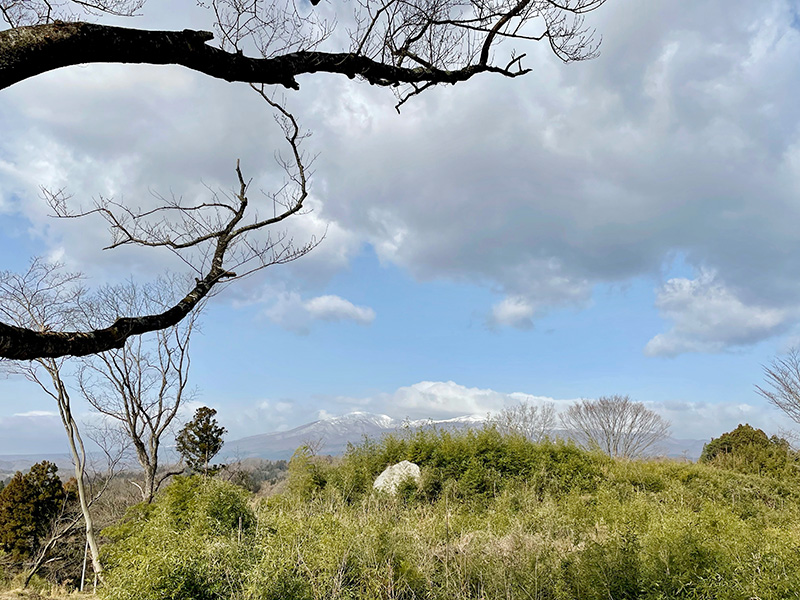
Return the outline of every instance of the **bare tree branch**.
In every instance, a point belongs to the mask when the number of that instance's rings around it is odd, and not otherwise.
[[[770,365],[764,367],[764,374],[766,387],[756,386],[757,392],[782,411],[794,421],[800,425],[800,349],[792,348],[785,356],[774,359]]]
[[[570,407],[561,417],[562,423],[579,442],[589,449],[599,450],[615,458],[624,458],[631,459],[640,457],[656,444],[668,436],[670,423],[652,410],[647,409],[643,403],[632,401],[629,396],[614,395],[601,397],[596,400],[582,400]]]
[[[288,263],[305,255],[321,242],[315,238],[297,246],[284,231],[258,240],[254,235],[302,212],[309,193],[307,171],[300,145],[305,137],[293,115],[267,95],[263,88],[255,87],[259,94],[277,113],[277,119],[292,153],[292,160],[281,162],[289,182],[269,197],[274,210],[273,217],[262,218],[250,207],[249,182],[243,175],[238,160],[236,167],[238,191],[204,203],[186,206],[181,199],[172,199],[156,209],[136,211],[110,200],[101,199],[92,210],[75,213],[69,212],[67,199],[59,192],[48,193],[48,200],[56,215],[63,218],[75,218],[98,214],[108,222],[112,231],[112,246],[135,245],[166,248],[177,254],[200,275],[187,295],[161,312],[139,316],[114,318],[112,325],[84,331],[63,331],[60,325],[44,332],[0,322],[0,357],[28,361],[37,357],[82,356],[122,348],[129,337],[172,327],[179,323],[222,283],[246,276],[269,266]]]
[[[220,285],[263,268],[298,259],[317,245],[317,239],[296,246],[286,232],[266,235],[266,240],[251,236],[302,212],[308,195],[308,163],[299,148],[304,137],[294,117],[264,89],[269,83],[297,90],[299,76],[323,72],[339,74],[391,88],[398,98],[396,107],[436,85],[460,83],[485,72],[514,78],[530,72],[522,64],[523,54],[512,49],[509,56],[494,57],[501,41],[533,42],[546,40],[557,57],[568,63],[596,56],[599,43],[592,30],[584,25],[585,15],[601,6],[606,0],[354,0],[348,48],[320,49],[329,41],[337,23],[292,0],[210,0],[198,3],[208,8],[214,19],[220,47],[208,45],[215,35],[207,30],[157,31],[124,28],[86,22],[87,15],[134,15],[141,9],[144,0],[0,0],[0,15],[11,28],[0,32],[0,89],[57,68],[80,64],[105,63],[177,64],[220,80],[248,82],[276,113],[292,155],[282,163],[287,172],[287,184],[270,197],[275,211],[271,218],[261,219],[248,208],[248,184],[237,162],[238,191],[197,204],[186,204],[180,199],[165,200],[157,209],[134,209],[112,199],[100,199],[93,210],[71,212],[63,189],[46,193],[54,212],[62,218],[101,215],[112,229],[111,249],[130,244],[171,250],[196,272],[195,283],[180,300],[158,314],[120,315],[109,324],[87,331],[70,331],[60,326],[46,332],[0,321],[0,357],[21,360],[88,355],[121,348],[130,337],[175,326]]]
[[[207,44],[215,35],[206,31],[147,31],[76,21],[54,21],[52,15],[5,18],[13,27],[0,33],[0,89],[53,69],[76,64],[103,63],[177,64],[222,80],[281,85],[298,90],[297,76],[320,72],[335,73],[381,85],[458,83],[485,72],[515,77],[529,72],[525,69],[511,70],[491,64],[490,51],[499,39],[548,40],[554,53],[565,62],[588,59],[596,56],[598,44],[592,31],[584,26],[583,16],[602,5],[605,0],[566,0],[562,4],[549,0],[470,0],[358,0],[349,52],[323,52],[315,49],[330,37],[335,25],[310,14],[300,14],[293,2],[273,3],[214,0],[211,4],[221,39],[221,49]],[[241,48],[248,43],[260,52],[261,58],[246,57]],[[417,66],[402,66],[409,57]],[[527,34],[527,24],[539,31]],[[126,12],[136,9],[123,2]]]
[[[187,389],[190,365],[189,342],[200,313],[197,309],[180,323],[167,329],[131,339],[120,349],[85,358],[78,374],[79,386],[84,397],[99,412],[120,424],[132,444],[138,461],[144,472],[144,485],[140,487],[143,502],[151,502],[161,483],[174,472],[160,474],[160,451],[165,438],[183,403],[192,397],[191,391]],[[89,323],[110,314],[125,312],[146,312],[170,302],[174,288],[181,282],[176,278],[168,279],[162,278],[154,284],[140,287],[132,283],[104,288],[88,303],[82,306]]]

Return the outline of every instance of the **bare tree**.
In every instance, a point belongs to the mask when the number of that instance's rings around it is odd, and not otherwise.
[[[48,533],[34,556],[23,583],[23,587],[27,587],[34,575],[43,567],[62,560],[64,556],[53,556],[55,550],[64,544],[69,545],[69,539],[74,536],[77,528],[84,519],[83,507],[78,500],[76,507],[75,491],[79,488],[75,479],[75,490],[68,491],[58,515],[53,520]],[[102,471],[92,467],[90,462],[84,476],[84,488],[88,490],[87,494],[90,499],[88,503],[91,510],[93,526],[96,522],[96,503],[105,496],[109,486],[117,474],[116,470],[122,460],[125,448],[124,442],[121,438],[119,429],[104,428],[102,439],[99,440],[104,456],[102,463]],[[65,484],[65,488],[71,488],[72,479]],[[88,436],[95,442],[95,437],[89,432]],[[86,553],[89,549],[88,538],[83,538],[87,541]],[[83,578],[79,589],[83,592]],[[84,552],[84,574],[86,557]],[[98,530],[103,528],[102,522]]]
[[[670,423],[655,412],[645,407],[644,403],[632,401],[628,395],[602,396],[596,400],[582,400],[570,407],[561,417],[562,424],[581,444],[590,449],[603,451],[611,457],[631,459],[642,456],[657,443],[665,439],[668,435]]]
[[[763,367],[766,387],[756,386],[757,392],[782,411],[794,421],[800,425],[800,349],[792,348],[782,357],[776,358],[767,366]]]
[[[76,309],[84,293],[78,274],[64,272],[62,265],[48,263],[38,257],[32,261],[27,271],[21,275],[5,271],[0,274],[0,315],[3,319],[23,327],[45,331],[74,326],[77,316]],[[94,499],[89,488],[87,478],[87,455],[85,445],[77,422],[73,413],[70,395],[62,377],[65,358],[39,358],[28,362],[2,361],[2,368],[8,372],[20,374],[36,384],[55,401],[65,430],[72,457],[80,507],[85,526],[87,543],[90,547],[94,572],[101,578],[103,571],[90,507]]]
[[[263,90],[258,90],[265,102],[278,112],[276,119],[291,150],[291,158],[276,157],[288,175],[285,184],[269,197],[272,209],[267,217],[254,210],[248,211],[250,180],[246,180],[237,161],[236,171],[239,187],[236,193],[221,195],[214,193],[209,202],[187,204],[180,198],[160,198],[163,203],[152,210],[132,209],[112,199],[101,198],[91,210],[72,212],[68,206],[68,198],[63,191],[44,191],[55,215],[65,219],[99,215],[109,223],[113,236],[110,248],[131,245],[168,249],[177,255],[196,276],[190,292],[158,312],[132,313],[143,315],[135,317],[113,317],[113,325],[106,327],[96,325],[85,332],[56,330],[44,332],[16,327],[14,331],[22,336],[20,346],[2,334],[6,325],[0,323],[0,357],[28,360],[38,355],[51,356],[69,355],[82,356],[121,348],[130,337],[171,327],[179,323],[224,282],[245,277],[266,267],[288,263],[309,253],[319,243],[316,238],[298,245],[284,230],[272,235],[268,229],[301,212],[308,193],[306,168],[300,146],[305,136],[293,116]],[[265,229],[267,234],[257,237]]]
[[[505,407],[496,415],[489,420],[489,424],[495,426],[503,433],[522,435],[534,442],[542,442],[552,434],[556,423],[556,411],[553,403],[546,403],[538,405],[526,400],[512,406]]]
[[[195,311],[177,325],[142,336],[128,339],[123,348],[84,358],[78,375],[79,387],[84,397],[98,412],[119,423],[129,438],[144,474],[143,486],[139,486],[143,502],[150,503],[162,483],[170,476],[182,472],[183,468],[160,470],[160,450],[183,403],[191,397],[191,391],[187,389],[190,365],[189,340],[196,327],[199,312]],[[170,302],[180,279],[173,277],[160,279],[150,285],[137,285],[132,282],[121,285],[105,287],[92,297],[92,301],[82,303],[82,310],[89,324],[97,320],[107,319],[109,315],[157,310]]]
[[[255,234],[301,211],[307,192],[307,171],[298,148],[302,137],[293,116],[263,87],[269,84],[297,90],[299,75],[323,72],[340,74],[394,90],[398,106],[435,85],[460,83],[484,72],[514,78],[530,72],[521,65],[525,55],[512,48],[499,53],[497,44],[507,39],[523,45],[544,41],[563,62],[591,59],[598,53],[594,32],[583,24],[586,14],[600,7],[606,0],[354,0],[352,17],[341,16],[348,26],[347,36],[333,35],[338,15],[327,18],[296,0],[211,0],[203,5],[209,9],[219,41],[218,48],[209,44],[215,34],[206,30],[158,31],[122,28],[86,21],[107,15],[133,15],[142,9],[144,0],[0,0],[0,15],[9,28],[0,32],[0,89],[65,65],[108,62],[181,65],[214,78],[250,83],[277,112],[291,150],[288,179],[295,191],[274,199],[275,214],[266,220],[248,210],[247,183],[237,165],[239,190],[231,198],[190,205],[173,199],[152,210],[131,209],[111,199],[103,199],[92,211],[69,211],[62,191],[50,191],[51,205],[59,216],[79,216],[94,211],[107,219],[115,235],[111,248],[125,244],[166,247],[180,254],[197,274],[195,285],[175,304],[159,314],[121,316],[109,325],[86,331],[43,331],[0,322],[0,357],[23,359],[93,354],[122,346],[129,337],[173,326],[183,319],[217,286],[252,270],[298,258],[314,246],[314,241],[296,248],[287,239],[258,240]],[[202,258],[184,256],[197,250]]]

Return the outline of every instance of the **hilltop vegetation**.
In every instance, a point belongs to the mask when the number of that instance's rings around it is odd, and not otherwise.
[[[800,475],[800,454],[792,450],[788,441],[775,435],[768,437],[766,433],[760,429],[755,429],[746,423],[706,444],[700,457],[700,462],[711,464],[718,467],[741,471],[746,473],[767,474],[773,477],[794,479]]]
[[[465,432],[420,431],[353,446],[341,460],[329,461],[299,450],[290,465],[289,484],[283,493],[256,500],[247,490],[213,478],[178,478],[149,506],[136,506],[120,524],[103,532],[114,541],[105,548],[109,579],[101,594],[108,599],[329,599],[419,598],[448,600],[472,598],[596,599],[668,598],[773,599],[797,597],[800,581],[800,483],[796,475],[742,472],[712,464],[615,460],[560,442],[533,443],[518,435],[502,435],[492,428]],[[420,485],[408,482],[395,498],[371,491],[372,480],[387,464],[409,459],[423,467]]]

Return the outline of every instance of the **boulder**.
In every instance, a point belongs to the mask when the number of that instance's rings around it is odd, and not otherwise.
[[[381,490],[393,495],[395,494],[400,483],[407,479],[411,479],[418,483],[420,477],[420,470],[419,466],[409,461],[405,460],[397,464],[387,467],[375,480],[373,487],[375,489]]]

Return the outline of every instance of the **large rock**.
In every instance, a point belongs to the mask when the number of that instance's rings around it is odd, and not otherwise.
[[[382,490],[394,496],[400,483],[408,479],[418,482],[420,478],[420,470],[419,466],[409,461],[405,460],[397,464],[387,467],[376,479],[373,485],[374,489]]]

